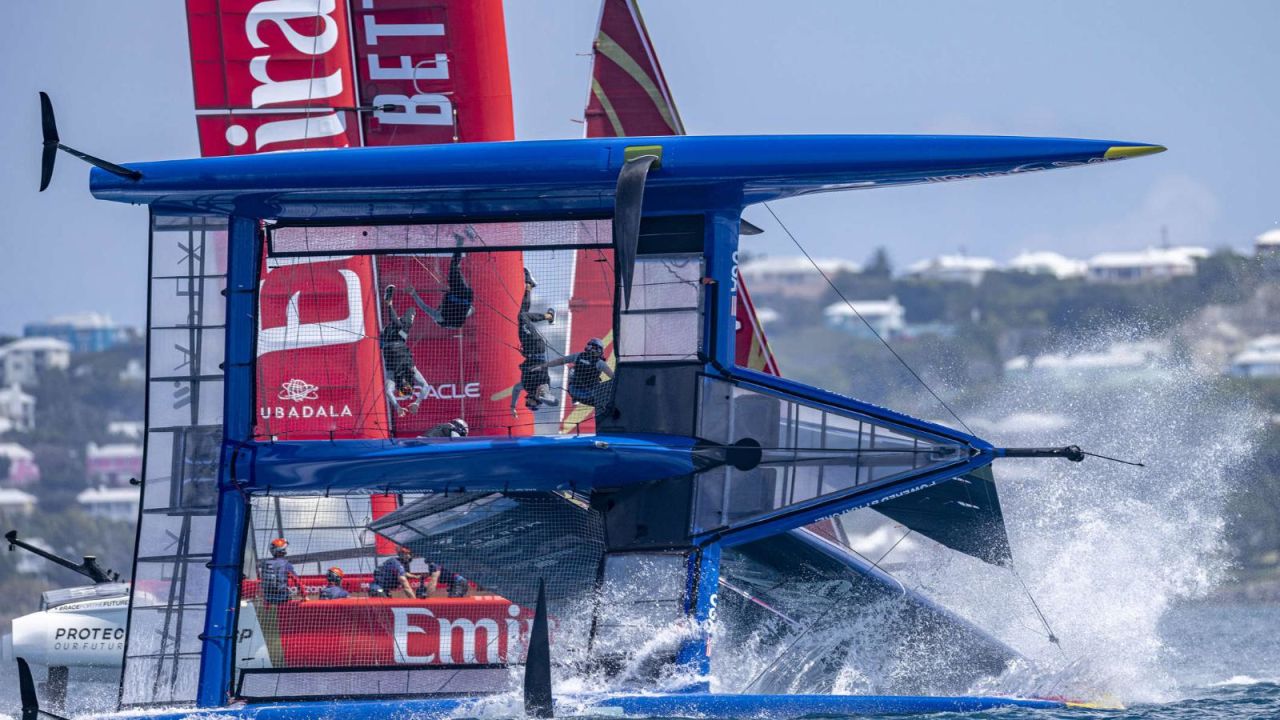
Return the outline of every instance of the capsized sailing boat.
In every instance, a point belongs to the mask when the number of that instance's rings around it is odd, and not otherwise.
[[[851,668],[867,676],[888,665],[883,655],[897,652],[887,636],[911,635],[915,655],[966,657],[965,663],[951,663],[948,684],[935,677],[930,685],[935,692],[966,689],[981,678],[996,676],[1019,655],[1008,646],[885,573],[878,564],[852,550],[843,525],[835,518],[827,518],[802,528],[727,550],[721,569],[721,613],[723,620],[749,628],[771,627],[779,643],[787,644],[814,634],[825,637],[807,654],[789,650],[790,662],[775,662],[769,673],[753,682],[758,686],[829,688],[839,672]],[[637,0],[603,0],[593,52],[591,85],[584,115],[586,137],[667,136],[687,133]],[[919,492],[878,502],[872,508],[903,526],[950,548],[994,564],[1007,565],[1012,559],[997,490],[989,467]],[[828,602],[785,601],[783,589],[800,589],[802,597],[820,598],[829,582],[850,585],[841,604],[865,615],[876,611],[881,617],[877,652],[849,653],[845,639],[828,633],[814,633],[816,616],[831,612]],[[782,375],[741,274],[737,272],[735,357],[742,367],[772,375]],[[888,612],[879,600],[885,592],[894,597],[895,612]],[[880,671],[879,677],[911,677],[914,673]],[[580,342],[594,333],[573,325]],[[743,222],[743,234],[757,234],[763,231]],[[583,287],[574,297],[585,296],[591,288]],[[782,612],[779,602],[794,606]]]
[[[710,693],[708,683],[724,550],[779,536],[832,514],[916,493],[1013,455],[1080,456],[1078,449],[1007,450],[960,431],[742,367],[734,343],[734,259],[743,207],[800,194],[1011,174],[1153,154],[1160,146],[1087,140],[913,136],[789,136],[785,137],[662,137],[339,150],[117,165],[96,159],[90,190],[100,199],[149,205],[151,212],[148,461],[143,510],[165,523],[142,528],[139,564],[166,533],[187,539],[178,552],[148,558],[161,573],[134,579],[155,600],[130,605],[130,651],[122,691],[127,705],[166,704],[190,693],[203,713],[265,717],[354,717],[387,712],[454,713],[479,697],[517,690],[510,668],[526,657],[525,707],[535,716],[574,708],[596,714],[796,717],[816,713],[1061,705],[1053,701],[1001,698]],[[401,353],[411,304],[424,314],[425,331],[452,337],[481,362],[508,363],[512,345],[524,358],[510,375],[538,386],[553,366],[576,403],[592,407],[596,430],[517,436],[506,410],[484,402],[467,405],[451,427],[419,438],[293,438],[278,435],[254,409],[263,391],[329,416],[322,383],[305,380],[325,368],[300,365],[289,387],[263,387],[255,361],[260,344],[329,342],[335,325],[378,341],[386,374],[398,378],[442,358]],[[414,574],[432,578],[420,597],[401,597],[378,572],[345,599],[300,602],[255,571],[257,558],[282,547],[264,528],[281,521],[279,500],[334,501],[390,492],[414,498],[373,528],[431,565]],[[550,284],[550,297],[564,297],[575,284],[572,271],[531,279],[524,268],[556,268],[558,260],[583,249],[598,253],[591,271],[614,288],[609,360],[597,337],[557,358],[525,346],[522,294]],[[386,258],[423,263],[442,276],[439,289],[406,298],[388,284],[366,287],[340,266],[308,278],[331,299],[311,307],[285,302],[286,332],[270,334],[259,318],[265,259],[281,267],[298,258]],[[550,677],[566,661],[605,680],[600,693],[551,699]],[[341,325],[380,301],[391,308],[393,325]],[[328,515],[312,520],[311,532],[345,537],[353,530]],[[357,426],[385,422],[384,407],[348,409]],[[238,642],[256,636],[266,651],[245,656]]]

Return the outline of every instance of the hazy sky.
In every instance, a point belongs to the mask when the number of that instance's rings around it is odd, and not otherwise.
[[[818,196],[779,203],[778,212],[814,254],[864,260],[876,245],[887,246],[896,264],[958,249],[1006,260],[1021,250],[1054,249],[1084,258],[1097,251],[1157,244],[1164,224],[1172,242],[1246,248],[1253,236],[1280,223],[1274,166],[1280,154],[1276,75],[1280,68],[1280,2],[1192,2],[1178,0],[905,2],[770,0],[641,0],[648,25],[689,131],[695,133],[979,133],[1088,137],[1165,143],[1171,152],[1133,162],[999,179]],[[25,321],[92,308],[139,326],[145,314],[145,210],[92,200],[87,193],[87,166],[63,156],[52,189],[37,195],[39,134],[36,91],[45,88],[56,102],[63,141],[116,161],[162,159],[197,155],[184,9],[182,0],[17,0],[5,4],[8,32],[0,48],[0,94],[10,105],[0,120],[0,195],[3,199],[0,332],[16,333]],[[586,93],[597,0],[506,0],[518,138],[577,137]],[[773,230],[752,241],[751,250],[789,256],[797,251]],[[757,210],[747,216],[770,230],[768,217]]]

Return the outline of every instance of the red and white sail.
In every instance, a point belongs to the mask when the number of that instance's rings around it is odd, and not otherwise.
[[[603,0],[597,35],[594,43],[591,87],[585,114],[586,133],[588,137],[685,135],[684,126],[645,25],[636,0]],[[738,365],[777,375],[777,366],[740,275],[735,308],[738,325],[735,350]],[[574,314],[572,346],[577,350],[591,337],[603,338],[612,326],[611,306],[593,309],[594,288],[587,286],[591,278],[579,272],[573,302],[582,309]],[[583,410],[568,406],[565,417],[570,422],[582,419]],[[578,258],[580,265],[591,260],[584,251]]]
[[[234,155],[269,151],[359,146],[408,145],[513,139],[512,104],[501,0],[187,0],[198,134],[203,155]],[[386,399],[378,334],[384,278],[426,289],[441,272],[435,259],[350,257],[279,264],[272,260],[265,266],[260,313],[262,327],[258,361],[259,435],[283,437],[381,437],[417,434],[431,425],[461,415],[467,395],[456,388],[510,385],[519,354],[471,368],[465,366],[466,345],[443,333],[416,333],[409,342],[415,357],[430,357],[430,387],[456,389],[426,397],[420,412],[397,421]],[[520,259],[505,256],[475,284],[477,314],[471,321],[485,327],[510,320],[491,316],[508,309],[508,287],[521,287]],[[513,428],[491,428],[490,432],[515,433]]]

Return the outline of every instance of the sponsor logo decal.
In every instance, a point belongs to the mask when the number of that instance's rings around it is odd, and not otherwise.
[[[319,387],[304,380],[294,378],[284,382],[276,398],[296,403],[290,406],[261,406],[259,410],[260,417],[265,420],[276,419],[299,419],[353,417],[353,413],[349,405],[345,404],[340,407],[333,404],[306,404],[300,406],[296,404],[319,399]]]
[[[307,400],[314,400],[318,399],[318,387],[300,379],[291,379],[282,384],[282,389],[277,398],[283,400],[289,400],[295,402],[301,402]]]

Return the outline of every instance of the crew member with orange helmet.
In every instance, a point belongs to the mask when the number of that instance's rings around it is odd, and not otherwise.
[[[301,592],[301,584],[292,564],[286,558],[289,543],[284,537],[277,537],[270,542],[269,549],[272,557],[261,562],[259,575],[262,597],[266,602],[276,604],[287,602],[290,598],[290,584],[298,586],[300,598],[305,599]]]
[[[342,586],[342,582],[344,574],[340,568],[336,567],[332,567],[328,569],[326,576],[327,585],[320,590],[319,595],[321,600],[342,599],[346,598],[350,595]]]

